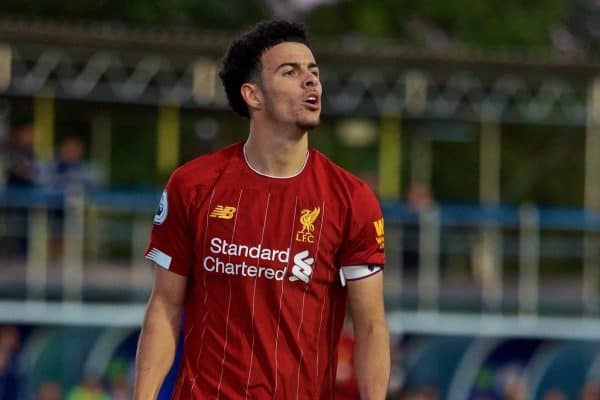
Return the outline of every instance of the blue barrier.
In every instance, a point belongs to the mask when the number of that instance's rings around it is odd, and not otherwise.
[[[520,220],[520,207],[515,205],[505,205],[491,206],[479,204],[465,204],[439,203],[438,207],[440,222],[442,226],[466,227],[496,226],[506,228],[518,228]],[[111,189],[107,190],[95,189],[87,189],[84,193],[86,204],[114,210],[150,212],[154,210],[160,197],[160,192],[148,189]],[[555,229],[581,231],[600,231],[600,213],[579,208],[571,207],[537,207],[540,229]],[[0,207],[15,208],[42,207],[50,209],[62,208],[65,200],[65,192],[57,190],[51,190],[35,188],[6,188],[0,191]],[[418,224],[419,218],[419,213],[403,201],[382,201],[382,210],[388,223],[395,223]]]

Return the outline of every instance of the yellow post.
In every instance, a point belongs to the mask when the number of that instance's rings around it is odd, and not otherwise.
[[[501,197],[500,191],[501,159],[501,135],[500,124],[496,120],[483,118],[481,127],[480,164],[480,202],[487,205],[496,205],[500,203]]]
[[[383,115],[381,122],[381,132],[379,144],[378,172],[379,184],[379,194],[381,198],[390,199],[399,199],[401,191],[401,122],[398,116],[389,116]]]
[[[54,128],[54,99],[51,92],[43,92],[34,98],[34,156],[37,161],[47,161],[53,158]]]
[[[160,176],[166,176],[176,167],[179,161],[179,147],[180,139],[179,135],[180,127],[180,120],[179,107],[174,104],[164,104],[159,107],[158,126],[157,161],[157,168]]]
[[[587,213],[600,213],[600,156],[599,152],[600,148],[600,78],[594,78],[588,90],[585,159],[584,194],[584,206]],[[584,246],[582,292],[582,298],[586,311],[596,314],[600,311],[600,254],[598,250],[600,243],[600,235],[592,230],[584,232]]]
[[[0,91],[4,91],[10,86],[12,78],[12,70],[13,54],[11,46],[7,44],[0,43]]]
[[[483,299],[488,310],[498,311],[502,307],[503,293],[503,261],[502,248],[503,238],[501,226],[487,224],[481,227],[479,245],[473,249],[478,258],[476,266],[477,273],[481,278],[481,286]],[[481,123],[480,166],[480,202],[487,206],[498,206],[501,200],[500,185],[501,161],[501,128],[499,123],[496,119],[483,116]]]
[[[38,298],[43,297],[45,291],[48,259],[48,247],[49,239],[47,209],[43,207],[29,210],[28,230],[29,240],[27,259],[27,272],[28,298]],[[35,160],[39,162],[49,161],[53,156],[54,128],[54,100],[51,92],[43,91],[34,98],[33,103],[34,147],[33,149]]]
[[[92,161],[100,170],[102,174],[102,183],[105,184],[109,183],[110,179],[111,153],[111,127],[112,123],[110,114],[105,112],[101,112],[93,115],[91,123],[91,132],[92,136],[90,152]]]

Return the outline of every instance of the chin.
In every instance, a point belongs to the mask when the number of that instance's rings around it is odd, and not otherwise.
[[[320,118],[318,118],[314,120],[305,120],[299,121],[297,122],[297,126],[303,130],[311,130],[319,126],[320,122]]]

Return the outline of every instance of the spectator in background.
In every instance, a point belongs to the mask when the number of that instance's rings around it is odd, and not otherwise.
[[[114,377],[111,381],[110,396],[111,400],[127,400],[131,399],[132,395],[132,389],[128,381],[127,376],[123,375]]]
[[[360,395],[358,389],[358,385],[355,376],[353,357],[354,339],[351,323],[347,319],[340,336],[338,347],[338,361],[336,373],[336,384],[335,398],[338,400],[360,400]]]
[[[37,175],[35,165],[33,148],[34,144],[34,130],[33,125],[29,123],[21,126],[14,129],[12,134],[8,141],[7,148],[6,182],[7,186],[16,187],[30,187],[35,184]]]
[[[429,210],[433,206],[434,202],[432,194],[429,186],[422,182],[416,181],[411,184],[407,192],[407,201],[408,205],[413,211],[417,212],[421,212]]]
[[[110,388],[109,393],[110,391],[111,400],[128,400],[132,398],[132,375],[128,371],[128,366],[129,362],[121,358],[116,358],[111,361],[106,371],[105,379],[109,382]]]
[[[565,400],[567,399],[565,394],[559,389],[555,388],[550,390],[544,394],[543,399],[544,400]]]
[[[63,391],[61,386],[57,382],[51,381],[46,381],[41,384],[38,389],[37,393],[36,400],[63,400]]]
[[[102,385],[100,378],[94,375],[89,375],[84,378],[82,383],[76,386],[68,392],[67,400],[111,400],[110,396],[107,394]]]
[[[587,381],[581,390],[579,398],[581,400],[596,400],[600,399],[600,384],[596,381]]]
[[[16,364],[16,354],[19,348],[20,340],[20,334],[16,327],[12,326],[0,326],[0,400],[11,400],[17,398],[19,385]]]
[[[527,400],[527,386],[523,374],[523,366],[516,364],[510,364],[500,368],[497,373],[495,385],[497,390],[501,393],[501,398],[504,400]]]
[[[424,400],[436,400],[440,399],[440,396],[438,387],[434,384],[429,384],[421,387],[418,392],[417,399]]]
[[[43,166],[40,175],[41,182],[51,191],[55,201],[54,206],[50,212],[51,254],[54,259],[58,259],[62,256],[65,209],[64,211],[65,197],[70,190],[79,193],[85,188],[93,187],[98,185],[101,177],[85,160],[86,148],[84,141],[78,136],[69,136],[60,141],[55,159]]]
[[[86,154],[86,146],[82,138],[75,136],[68,136],[59,143],[56,159],[45,166],[42,172],[42,180],[45,185],[50,188],[62,191],[74,185],[86,187],[91,187],[99,185],[101,176],[98,172],[89,165],[85,158]]]
[[[391,366],[390,381],[388,391],[388,399],[401,399],[405,385],[404,356],[402,340],[402,336],[398,336],[391,339]]]
[[[406,201],[408,209],[416,218],[415,223],[404,223],[402,229],[403,262],[402,264],[405,271],[414,274],[418,269],[420,262],[420,222],[418,218],[418,214],[428,211],[434,206],[434,200],[431,191],[428,185],[422,182],[416,181],[410,184],[406,194]]]
[[[28,217],[27,194],[18,192],[33,188],[37,181],[37,170],[34,158],[34,129],[32,124],[28,123],[17,127],[12,130],[6,146],[6,184],[8,188],[17,189],[18,203],[24,206],[18,206],[11,209],[6,221],[10,239],[3,243],[3,247],[9,252],[20,258],[26,254],[28,245],[27,236]]]
[[[424,384],[413,390],[409,390],[402,398],[404,400],[436,400],[440,399],[439,390],[435,384]]]

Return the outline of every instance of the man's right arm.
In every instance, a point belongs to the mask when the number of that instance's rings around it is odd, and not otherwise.
[[[134,400],[156,399],[165,377],[173,363],[181,322],[182,312],[187,284],[187,278],[164,269],[159,266],[155,266],[153,289],[147,307],[139,340],[136,358]]]

